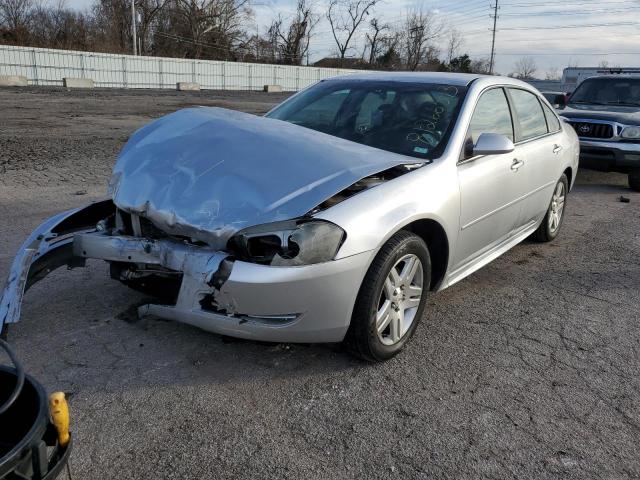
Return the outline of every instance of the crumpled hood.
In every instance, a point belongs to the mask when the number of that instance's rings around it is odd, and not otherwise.
[[[182,110],[158,119],[137,131],[126,144],[115,165],[109,189],[115,204],[123,210],[146,217],[166,233],[192,237],[222,249],[229,238],[237,231],[250,226],[302,216],[328,198],[361,179],[394,166],[413,162],[407,157],[354,143],[282,121],[224,109],[200,107]]]

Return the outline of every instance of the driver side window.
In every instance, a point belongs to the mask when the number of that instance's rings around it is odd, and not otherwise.
[[[512,118],[508,102],[505,94],[503,88],[494,88],[482,94],[477,104],[469,126],[467,142],[471,142],[471,146],[475,144],[482,133],[494,133],[501,134],[513,141],[514,135]]]

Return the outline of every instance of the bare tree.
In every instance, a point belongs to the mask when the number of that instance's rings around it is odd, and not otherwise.
[[[237,46],[243,35],[242,23],[250,15],[249,0],[175,0],[175,13],[181,19],[186,35],[177,35],[184,43],[189,45],[187,55],[196,58],[202,58],[204,52],[208,51],[210,57],[226,59],[232,57],[233,46]]]
[[[545,79],[548,80],[558,80],[561,78],[561,74],[559,73],[559,69],[556,67],[550,67],[546,72]]]
[[[479,74],[490,74],[490,58],[480,58],[471,61],[471,72]]]
[[[93,13],[92,11],[94,32],[98,51],[120,53],[129,52],[131,48],[132,37],[131,32],[131,0],[98,0],[93,6]]]
[[[382,68],[388,70],[399,70],[403,68],[401,55],[400,51],[402,42],[402,37],[401,33],[392,31],[391,33],[379,38],[378,43],[380,46],[380,54],[375,60],[377,68]]]
[[[432,44],[433,40],[442,34],[444,27],[442,23],[437,22],[432,14],[419,9],[410,13],[405,23],[405,39],[406,65],[408,70],[415,71],[422,64],[431,63],[437,56],[437,48]]]
[[[268,34],[269,41],[276,47],[277,53],[282,63],[294,65],[301,65],[305,56],[308,51],[313,29],[317,23],[318,19],[314,13],[311,5],[308,0],[298,0],[296,10],[296,14],[289,24],[285,27],[282,15],[273,21],[269,29]]]
[[[446,58],[447,64],[451,64],[451,61],[455,58],[459,56],[459,52],[463,44],[463,40],[458,30],[453,28],[448,32],[446,51]]]
[[[0,0],[0,25],[2,25],[10,31],[16,33],[21,30],[26,31],[28,28],[29,20],[34,8],[33,0]]]
[[[532,57],[523,57],[516,62],[514,66],[514,74],[516,78],[528,80],[533,78],[537,70],[537,65],[535,61]]]
[[[380,55],[382,35],[384,31],[389,30],[389,25],[385,24],[380,24],[379,18],[373,18],[369,23],[372,31],[366,34],[367,42],[367,48],[369,51],[369,64],[372,65],[376,63],[376,58]]]
[[[136,0],[136,10],[140,16],[140,22],[138,26],[138,33],[140,45],[140,54],[149,54],[153,53],[152,49],[153,37],[153,27],[159,14],[165,7],[169,0]]]
[[[66,7],[64,0],[58,0],[57,3],[44,4],[39,2],[34,7],[30,19],[29,44],[35,46],[53,48],[84,50],[92,47],[90,27],[90,22],[85,14],[70,9]]]
[[[326,15],[330,25],[332,34],[338,49],[340,59],[344,60],[346,54],[350,46],[354,35],[370,12],[379,0],[329,0],[329,7]]]

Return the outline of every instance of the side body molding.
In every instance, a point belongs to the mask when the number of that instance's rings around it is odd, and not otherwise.
[[[52,271],[64,265],[71,267],[84,266],[85,259],[74,257],[72,247],[75,233],[82,232],[95,231],[97,223],[115,212],[115,207],[110,199],[93,203],[85,207],[71,210],[58,214],[48,219],[33,231],[19,249],[10,268],[9,273],[0,301],[0,333],[4,331],[6,325],[17,322],[20,317],[22,300],[25,292],[35,283],[42,279]]]

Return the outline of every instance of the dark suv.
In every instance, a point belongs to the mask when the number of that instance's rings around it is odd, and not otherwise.
[[[583,81],[572,94],[567,105],[560,113],[575,129],[580,139],[581,152],[580,156],[581,166],[589,167],[600,170],[628,173],[630,186],[633,190],[640,191],[640,75],[608,75],[589,78]]]

